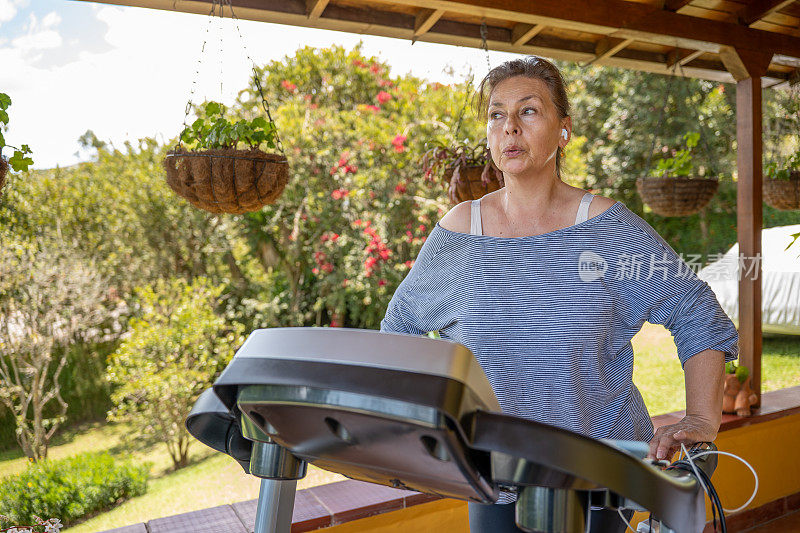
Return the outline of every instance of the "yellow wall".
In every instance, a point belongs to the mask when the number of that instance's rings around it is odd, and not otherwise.
[[[757,471],[759,478],[759,491],[748,509],[760,506],[785,496],[800,492],[800,413],[770,421],[725,431],[719,434],[716,443],[720,450],[736,454],[747,460]],[[320,530],[341,533],[371,532],[376,533],[430,531],[437,533],[468,533],[468,519],[466,502],[447,499],[414,506],[409,508],[354,521]],[[711,479],[719,494],[723,507],[731,509],[741,506],[749,497],[753,489],[753,478],[749,470],[739,462],[729,457],[720,456],[718,468]],[[637,513],[632,521],[634,525],[648,517],[645,513]],[[707,501],[707,520],[711,518],[710,506]]]
[[[413,506],[400,510],[377,515],[318,530],[333,533],[358,533],[362,532],[379,533],[402,533],[421,532],[450,533],[464,533],[469,531],[467,508],[467,503],[459,500],[446,499]]]

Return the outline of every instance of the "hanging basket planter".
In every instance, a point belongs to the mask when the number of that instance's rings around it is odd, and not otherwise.
[[[763,181],[763,199],[765,203],[774,208],[781,210],[800,210],[800,171],[795,170],[790,172],[788,179],[779,179],[765,178]]]
[[[464,201],[478,199],[491,192],[498,190],[504,186],[504,182],[502,174],[494,165],[492,161],[488,161],[485,165],[466,165],[457,167],[452,173],[448,194],[450,199],[453,204],[457,204]]]
[[[163,164],[167,177],[167,183],[172,190],[198,208],[213,213],[241,214],[258,210],[267,205],[272,204],[279,198],[288,182],[289,176],[288,162],[264,93],[256,65],[248,55],[252,65],[253,81],[258,90],[266,117],[257,116],[251,120],[232,116],[223,104],[211,101],[195,108],[197,119],[189,126],[188,118],[193,106],[194,88],[186,105],[183,128],[176,148],[166,154]],[[241,36],[231,2],[224,0],[213,0],[209,21],[213,20],[217,9],[221,19],[227,6]],[[263,145],[280,153],[269,153],[262,150]],[[222,72],[219,89],[222,95]],[[205,51],[207,42],[203,42],[202,50]]]
[[[719,182],[716,178],[702,178],[682,176],[674,177],[654,177],[638,178],[636,183],[637,191],[644,202],[657,214],[671,217],[692,215],[706,207],[717,190]]]
[[[286,158],[282,155],[266,153],[260,150],[217,149],[192,151],[177,149],[168,153],[163,163],[167,174],[167,183],[175,192],[196,207],[214,213],[240,214],[257,210],[266,205],[274,203],[280,196],[288,182],[289,170]]]
[[[423,155],[422,169],[427,178],[440,179],[442,183],[448,184],[448,196],[453,205],[468,200],[480,199],[484,195],[502,188],[504,184],[502,173],[494,164],[486,144],[486,139],[471,145],[468,141],[463,141],[452,146],[437,144]]]

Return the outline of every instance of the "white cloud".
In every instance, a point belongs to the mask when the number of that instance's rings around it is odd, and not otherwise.
[[[13,19],[16,15],[18,11],[18,5],[21,4],[21,1],[9,0],[0,0],[0,23],[9,21]]]
[[[56,48],[62,45],[62,40],[61,36],[55,28],[61,21],[61,17],[55,12],[49,12],[39,23],[35,15],[31,12],[26,34],[13,40],[12,43],[13,47],[18,49],[23,52],[29,52]]]

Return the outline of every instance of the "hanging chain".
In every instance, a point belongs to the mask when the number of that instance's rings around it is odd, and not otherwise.
[[[271,114],[269,104],[265,96],[259,74],[255,63],[247,50],[246,43],[241,33],[239,25],[239,20],[234,11],[230,0],[221,0],[227,3],[230,11],[230,15],[233,20],[243,48],[248,59],[252,63],[253,79],[261,98],[261,103],[271,125],[275,126],[275,122]],[[276,145],[280,153],[285,156],[285,152],[276,127],[275,128],[275,133]]]
[[[482,47],[486,54],[487,68],[490,72],[491,66],[489,54],[488,41],[487,42],[488,34],[488,28],[484,19],[481,24],[480,31],[482,42]]]
[[[668,80],[665,93],[664,105],[662,106],[653,139],[652,145],[647,157],[644,176],[647,177],[650,171],[652,156],[655,149],[659,133],[664,120],[664,116],[668,107],[672,84],[676,76],[677,68],[680,60],[678,56],[678,51],[676,48],[676,56],[672,74]]]
[[[717,175],[717,168],[715,164],[715,158],[713,157],[713,153],[708,143],[706,135],[704,133],[708,130],[704,128],[704,124],[700,119],[699,113],[696,113],[696,119],[700,132],[700,140],[702,143],[707,159],[709,168],[712,174]],[[679,60],[677,63],[680,69],[682,77],[686,78],[685,72],[682,65]],[[695,106],[691,107],[696,110]]]
[[[222,20],[224,16],[224,4],[222,4],[222,0],[220,0],[218,31],[219,39],[218,48],[220,75],[219,83],[220,87],[220,102],[221,104],[224,96],[223,86],[224,72],[223,47],[224,29]],[[213,2],[218,0],[212,0]]]
[[[474,75],[470,72],[470,77],[466,84],[464,98],[459,114],[457,121],[456,128],[453,136],[456,141],[461,126],[464,114],[467,104],[471,87],[474,79]]]
[[[210,28],[214,17],[216,6],[216,0],[212,0],[212,5],[208,17],[208,24],[206,28],[206,33],[197,62],[195,74],[190,89],[190,95],[185,108],[185,113],[183,121],[183,128],[182,132],[188,129],[188,117],[192,108],[192,103],[196,89],[200,70],[205,52],[206,45],[209,39],[210,33]],[[179,135],[177,149],[181,148],[182,141]]]

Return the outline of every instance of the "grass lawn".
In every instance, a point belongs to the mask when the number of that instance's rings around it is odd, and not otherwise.
[[[106,450],[153,463],[148,491],[145,495],[130,500],[109,511],[68,529],[72,533],[86,533],[100,531],[165,516],[256,498],[260,480],[245,474],[234,461],[197,443],[193,444],[190,465],[176,473],[170,470],[171,462],[164,446],[137,446],[136,442],[123,442],[128,428],[121,424],[92,424],[63,432],[50,447],[49,457],[55,459],[70,456],[87,450],[96,451]],[[651,415],[680,410],[685,407],[683,375],[670,332],[660,325],[646,324],[633,340],[635,359],[634,380],[642,393]],[[763,340],[763,389],[767,391],[800,384],[800,337]],[[0,452],[0,478],[17,473],[25,468],[26,460],[16,451]],[[299,482],[298,489],[345,479],[340,476],[310,467],[308,476]]]
[[[646,323],[642,329],[632,340],[635,355],[634,374],[634,381],[642,394],[651,416],[685,409],[685,391],[682,370],[670,332],[662,326]],[[783,337],[781,338],[764,338],[762,352],[762,391],[768,391],[800,385],[800,337]]]

